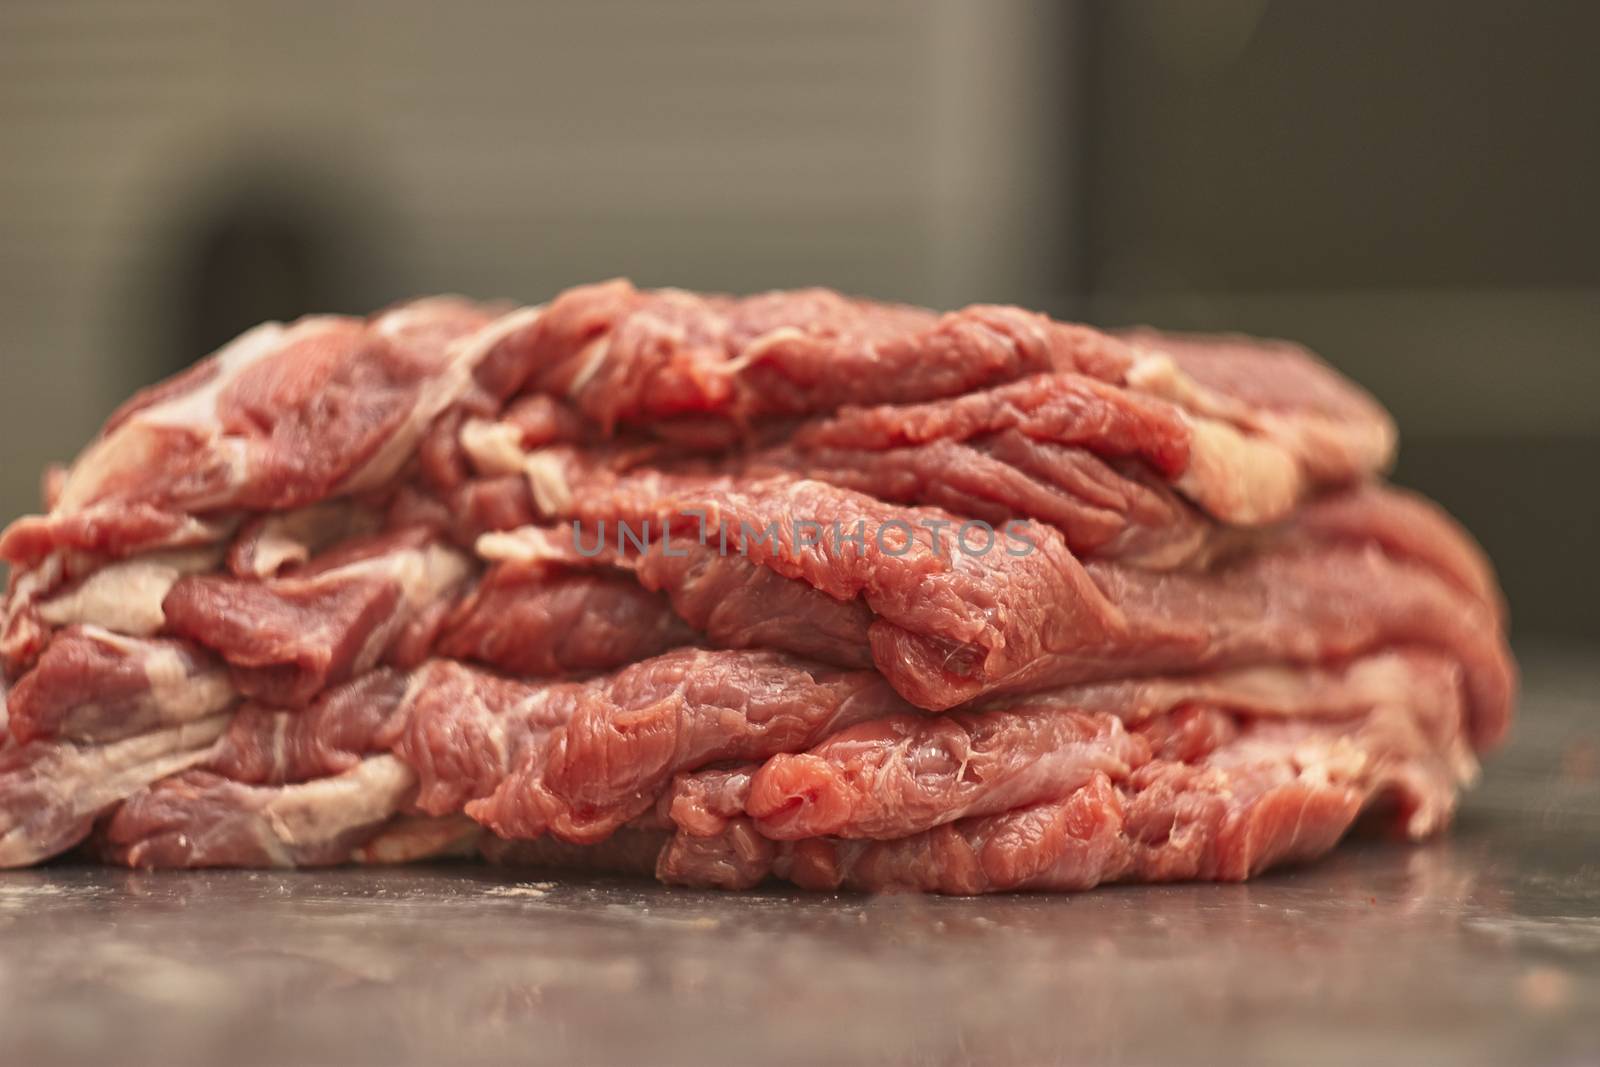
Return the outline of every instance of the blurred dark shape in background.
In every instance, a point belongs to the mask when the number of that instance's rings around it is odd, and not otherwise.
[[[1600,507],[1590,489],[1600,457],[1600,64],[1600,4],[1479,0],[1384,2],[937,0],[652,3],[246,3],[241,0],[0,0],[0,354],[4,360],[0,521],[35,507],[39,468],[70,456],[120,398],[261,320],[319,311],[365,311],[415,293],[449,291],[533,301],[571,284],[624,274],[642,283],[741,291],[811,283],[940,306],[1004,299],[1092,321],[1285,335],[1305,342],[1374,390],[1396,413],[1404,436],[1398,478],[1439,498],[1484,540],[1502,571],[1520,636],[1600,636]]]
[[[188,353],[211,351],[237,333],[238,323],[291,317],[325,299],[331,288],[319,243],[322,233],[312,220],[272,205],[241,204],[229,208],[212,218],[198,220],[175,281],[181,306],[174,311],[174,319],[181,324],[182,336],[172,352],[164,354],[180,369]]]

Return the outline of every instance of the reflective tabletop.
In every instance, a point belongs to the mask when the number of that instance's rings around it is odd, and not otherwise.
[[[1249,1063],[1600,1063],[1600,657],[1544,652],[1525,657],[1526,694],[1513,744],[1493,758],[1451,836],[1423,847],[1357,839],[1321,863],[1247,884],[1107,888],[1080,895],[948,899],[811,895],[782,889],[730,896],[614,880],[571,880],[472,865],[292,872],[129,872],[69,864],[0,874],[0,1046],[5,1064],[197,1064],[696,1063],[853,1063],[974,1064],[1192,1059]]]

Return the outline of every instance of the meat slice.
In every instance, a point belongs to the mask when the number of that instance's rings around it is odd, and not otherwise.
[[[613,669],[694,641],[695,633],[660,594],[649,591],[623,573],[608,569],[574,572],[561,567],[501,565],[490,569],[473,593],[445,620],[435,650],[441,656],[477,661],[523,677],[545,677]]]
[[[523,457],[521,491],[499,478],[469,483],[463,490],[489,498],[505,497],[509,506],[477,505],[494,518],[472,526],[479,531],[513,529],[520,514],[550,519],[571,515],[578,495],[596,499],[607,489],[641,496],[691,492],[707,478],[767,479],[776,476],[811,478],[889,502],[927,505],[998,527],[1013,519],[1031,519],[1057,527],[1075,553],[1122,560],[1161,570],[1205,561],[1218,528],[1157,474],[1135,461],[1106,461],[1087,449],[1036,440],[1013,429],[965,441],[936,440],[917,445],[883,449],[779,446],[717,460],[681,454],[660,454],[643,459],[634,447],[545,448]]]
[[[853,841],[818,837],[779,844],[764,871],[758,850],[741,847],[742,821],[731,820],[723,838],[699,838],[680,832],[668,842],[657,863],[662,879],[681,885],[726,885],[730,855],[750,857],[740,873],[740,884],[753,884],[769,873],[810,889],[913,890],[965,895],[1018,889],[1079,890],[1110,881],[1241,880],[1274,866],[1315,857],[1331,848],[1366,807],[1388,803],[1409,833],[1429,833],[1450,816],[1456,783],[1405,715],[1380,708],[1355,727],[1290,719],[1243,722],[1234,738],[1192,762],[1159,757],[1137,768],[1122,785],[1101,771],[1065,797],[995,815],[964,819],[894,840]]]
[[[59,631],[33,669],[21,678],[7,698],[10,735],[21,743],[59,738],[77,741],[109,741],[192,722],[218,713],[233,704],[238,696],[223,666],[195,645],[178,640],[130,638],[94,626],[78,625]]]
[[[65,741],[38,741],[22,744],[0,738],[0,868],[27,866],[72,848],[89,833],[96,818],[109,807],[143,787],[203,761],[227,723],[227,716],[216,716],[101,745]]]
[[[37,567],[57,553],[78,553],[114,559],[145,552],[210,545],[226,539],[234,525],[228,516],[201,518],[149,504],[111,501],[89,505],[77,511],[19,518],[0,533],[0,559],[17,568]]]
[[[370,755],[387,751],[403,728],[409,677],[387,668],[372,671],[344,684],[324,691],[308,708],[289,712],[251,703],[239,708],[203,769],[240,783],[276,785],[300,782],[344,773]]]
[[[1171,657],[1134,654],[1123,673],[1129,676],[1217,666],[1280,663],[1314,664],[1342,660],[1389,647],[1414,645],[1443,652],[1461,664],[1469,718],[1469,736],[1480,751],[1496,745],[1507,728],[1516,687],[1515,668],[1493,610],[1427,571],[1392,559],[1376,548],[1333,547],[1317,551],[1265,552],[1210,574],[1153,574],[1093,563],[1089,571],[1125,616],[1136,637],[1131,646],[1187,650]],[[1053,673],[1063,682],[1092,679],[1060,677],[1060,669],[1045,661],[1033,675],[1036,682]]]
[[[785,851],[774,864],[774,873],[807,889],[831,890],[843,887],[873,891],[896,889],[963,895],[1031,888],[1082,890],[1119,877],[1131,864],[1131,847],[1125,831],[1123,798],[1105,775],[1097,775],[1090,783],[1063,799],[1015,812],[946,825],[912,837],[882,842],[836,842],[813,838]],[[1333,810],[1321,814],[1321,825],[1338,823],[1341,830],[1354,817],[1355,798],[1342,791],[1332,795]]]
[[[320,556],[313,564],[288,576],[260,581],[213,575],[186,577],[176,583],[162,605],[169,630],[215,651],[232,666],[235,683],[242,693],[279,706],[302,706],[323,688],[370,669],[396,647],[429,645],[432,632],[408,637],[407,628],[420,622],[430,631],[442,621],[451,594],[469,576],[468,562],[456,552],[433,542],[428,532],[414,529],[353,541]]]
[[[1073,446],[1105,459],[1134,461],[1172,483],[1220,521],[1259,525],[1282,518],[1317,482],[1295,453],[1264,438],[1242,434],[1229,423],[1185,411],[1172,404],[1077,374],[1045,374],[934,403],[846,409],[834,417],[798,428],[784,445],[768,453],[768,462],[788,469],[804,470],[812,454],[843,451],[861,454],[975,441],[1003,433],[1058,446]],[[1342,481],[1370,472],[1343,473]]]
[[[380,486],[397,474],[431,420],[463,394],[486,350],[466,340],[489,323],[490,316],[463,301],[437,300],[397,309],[367,321],[334,317],[307,318],[288,327],[268,324],[250,331],[181,376],[137,396],[109,419],[104,433],[74,462],[49,517],[0,536],[0,557],[15,563],[35,563],[47,549],[85,540],[72,534],[89,516],[97,520],[99,548],[112,554],[172,541],[173,529],[193,515],[229,509],[289,509]]]
[[[1293,531],[1316,540],[1376,544],[1393,557],[1426,566],[1489,608],[1503,629],[1507,611],[1492,565],[1468,533],[1440,507],[1416,494],[1390,486],[1374,483],[1324,495],[1306,504],[1291,520]]]
[[[1113,714],[1136,726],[1196,706],[1216,708],[1235,714],[1258,717],[1353,720],[1382,705],[1406,709],[1431,738],[1435,748],[1453,761],[1463,782],[1476,776],[1476,760],[1464,737],[1467,725],[1462,667],[1450,656],[1415,647],[1380,652],[1329,666],[1273,665],[1144,677],[1072,686],[1028,695],[1025,702],[1044,707],[1062,707]],[[1006,698],[994,698],[995,706],[1008,706]]]
[[[52,550],[33,565],[12,567],[4,602],[0,604],[0,668],[9,679],[20,677],[47,645],[55,629],[75,623],[89,623],[134,636],[150,636],[163,627],[162,599],[179,577],[211,569],[220,551],[214,543],[179,547],[160,547],[132,558],[117,560],[87,551]],[[204,541],[217,541],[225,537],[230,524],[205,524]]]
[[[332,500],[293,510],[268,513],[249,521],[230,546],[227,557],[228,569],[233,575],[243,578],[271,578],[291,568],[306,565],[316,555],[343,541],[378,534],[384,517],[376,508],[350,500]]]
[[[1151,758],[1148,742],[1128,732],[1116,716],[1059,708],[1023,708],[1014,710],[932,716],[909,714],[889,716],[843,729],[805,753],[772,756],[752,776],[747,806],[756,830],[768,838],[789,840],[823,836],[882,838],[905,837],[960,818],[1001,813],[1066,795],[1101,774],[1119,782]]]
[[[1406,791],[1417,810],[1411,832],[1419,837],[1439,825],[1453,802],[1454,786],[1474,781],[1478,767],[1463,739],[1458,668],[1442,657],[1388,652],[1335,670],[1271,668],[1083,687],[1038,695],[1019,708],[938,716],[889,716],[840,731],[806,753],[774,756],[754,771],[743,791],[745,806],[762,835],[780,840],[822,836],[898,838],[969,816],[1005,812],[1064,795],[1098,773],[1123,784],[1154,756],[1193,761],[1236,737],[1235,716],[1271,716],[1283,724],[1252,726],[1257,740],[1308,728],[1333,733],[1342,719],[1352,732],[1385,730],[1395,736],[1373,748],[1425,762],[1442,788],[1420,787]],[[670,813],[678,826],[712,834],[740,783],[711,781],[675,786]]]
[[[632,566],[636,579],[647,589],[664,591],[673,610],[711,643],[722,647],[745,649],[780,648],[795,655],[849,668],[866,668],[872,665],[868,636],[874,615],[860,600],[840,600],[739,556],[723,556],[696,544],[683,547],[682,555],[669,555],[665,549],[621,561]]]
[[[764,836],[781,839],[826,835],[896,837],[976,813],[974,803],[999,812],[1031,803],[1020,795],[1056,796],[1092,771],[1103,771],[1118,783],[1153,757],[1193,762],[1235,738],[1242,718],[1313,719],[1324,725],[1357,727],[1382,708],[1417,734],[1403,746],[1410,751],[1431,753],[1451,781],[1471,783],[1478,767],[1464,739],[1459,667],[1445,657],[1417,651],[1385,652],[1334,668],[1264,667],[1086,685],[1032,695],[1021,706],[982,713],[956,712],[941,716],[886,716],[842,730],[806,752],[774,756],[762,763],[710,768],[676,776],[657,804],[661,819],[694,836],[711,837],[748,811]],[[1436,826],[1440,820],[1424,811],[1422,823]]]
[[[641,424],[658,434],[701,447],[729,444],[762,418],[824,414],[848,405],[905,404],[956,397],[1050,372],[1076,374],[1175,401],[1195,415],[1217,419],[1291,451],[1322,481],[1345,481],[1384,466],[1392,453],[1395,430],[1381,408],[1298,347],[1225,338],[1181,337],[1144,332],[1118,338],[1012,307],[976,306],[940,316],[922,309],[851,299],[821,290],[777,292],[741,299],[668,290],[642,291],[618,281],[572,289],[502,333],[488,359],[519,379],[522,390],[562,398],[608,432],[621,423]]]
[[[937,711],[993,693],[1019,693],[1065,684],[1209,668],[1281,662],[1314,664],[1408,643],[1455,655],[1467,671],[1476,743],[1491,746],[1503,732],[1516,683],[1495,614],[1426,569],[1391,557],[1375,545],[1265,543],[1208,572],[1159,574],[1110,563],[1079,564],[1052,530],[1030,525],[1025,542],[998,534],[987,554],[964,550],[957,541],[961,520],[931,509],[898,508],[822,483],[799,480],[672,479],[668,490],[648,476],[575,499],[580,542],[595,545],[611,530],[620,555],[636,552],[622,531],[654,538],[636,565],[642,577],[756,565],[805,584],[838,605],[857,600],[873,613],[867,636],[874,664],[909,701]],[[549,549],[550,535],[536,531],[497,538],[481,547],[499,553],[520,542],[534,554]],[[782,628],[768,627],[764,640],[787,648]],[[770,618],[756,602],[745,606],[755,620]],[[840,535],[864,529],[863,544]],[[674,567],[665,563],[673,551],[683,554]],[[701,525],[715,532],[698,544]],[[675,548],[662,531],[678,535]]]
[[[608,491],[640,497],[692,493],[709,479],[812,478],[889,502],[928,505],[1001,528],[1010,520],[1031,519],[1057,528],[1074,554],[1160,570],[1204,567],[1214,559],[1288,536],[1376,543],[1400,557],[1425,563],[1481,598],[1496,596],[1493,573],[1470,538],[1437,508],[1395,489],[1365,484],[1322,493],[1278,526],[1256,529],[1220,524],[1208,518],[1143,462],[1105,459],[1084,448],[1036,439],[1014,428],[964,440],[937,439],[895,447],[798,446],[805,429],[787,444],[717,461],[682,455],[656,455],[642,468],[635,448],[547,448],[522,458],[527,481],[500,523],[476,525],[477,530],[511,528],[518,516],[536,514],[551,518],[587,513],[579,497],[598,502]],[[1184,477],[1217,481],[1217,493],[1251,496],[1253,480],[1271,482],[1255,500],[1277,497],[1282,505],[1248,504],[1252,525],[1283,517],[1283,510],[1315,486],[1293,471],[1282,479],[1247,456],[1218,458],[1203,448],[1196,460],[1203,468]],[[846,420],[842,417],[816,426],[821,430]],[[476,491],[490,492],[488,483],[475,483]],[[519,502],[531,489],[531,502]]]
[[[1055,799],[993,815],[958,820],[892,840],[851,840],[823,837],[774,842],[755,832],[753,821],[732,814],[712,823],[682,825],[657,854],[657,878],[672,884],[743,889],[773,874],[811,889],[915,890],[962,894],[1021,889],[1084,889],[1106,881],[1239,880],[1276,865],[1314,857],[1330,848],[1363,810],[1382,809],[1392,822],[1416,838],[1437,830],[1451,816],[1458,777],[1408,709],[1381,704],[1352,719],[1250,718],[1193,708],[1147,721],[1139,728],[1155,755],[1117,782],[1107,772],[1093,771],[1083,785]],[[714,792],[726,787],[738,791],[741,770],[702,772]]]
[[[563,445],[522,454],[511,444],[497,462],[505,469],[521,469],[531,485],[533,510],[548,517],[567,514],[576,495],[616,485],[620,474],[639,470],[624,486],[631,492],[670,493],[684,484],[680,476],[731,475],[746,478],[777,474],[822,480],[889,501],[930,505],[999,526],[1009,519],[1033,519],[1056,526],[1075,552],[1166,568],[1203,560],[1214,525],[1180,491],[1223,521],[1258,526],[1279,520],[1317,486],[1291,453],[1262,439],[1243,436],[1226,424],[1186,415],[1171,405],[1076,375],[1041,375],[982,393],[930,404],[848,409],[832,418],[800,425],[772,447],[715,458],[621,443],[581,449]]]
[[[1029,438],[1082,447],[1107,458],[1138,458],[1166,477],[1177,477],[1190,466],[1192,443],[1188,418],[1177,408],[1080,374],[1040,374],[993,388],[931,403],[848,408],[833,417],[798,428],[787,443],[800,454],[817,448],[850,448],[880,451],[941,441],[963,441],[1014,430]]]
[[[1397,434],[1392,419],[1370,395],[1336,373],[1301,346],[1234,335],[1177,334],[1139,328],[1121,336],[1142,353],[1125,378],[1130,387],[1175,401],[1193,412],[1222,419],[1289,449],[1316,481],[1335,484],[1352,481],[1385,468],[1392,461]]]
[[[266,786],[245,784],[196,769],[164,780],[130,797],[114,813],[96,843],[99,851],[107,860],[133,867],[291,867],[343,863],[400,811],[416,780],[409,769],[394,756],[382,755],[363,760],[342,774],[297,784]]]
[[[652,807],[675,774],[725,760],[752,760],[804,748],[846,725],[908,708],[880,678],[871,672],[838,672],[772,653],[685,650],[646,661],[596,682],[580,693],[570,719],[542,744],[528,748],[514,770],[487,799],[467,805],[468,813],[504,837],[536,837],[548,831],[570,842],[593,843]]]
[[[692,540],[675,543],[669,530],[663,543],[637,555],[624,550],[633,543],[583,545],[588,536],[575,529],[533,527],[482,537],[476,546],[480,555],[497,562],[491,571],[506,568],[521,572],[586,566],[631,573],[643,590],[666,595],[664,600],[650,601],[652,608],[665,610],[711,644],[729,648],[777,647],[796,655],[844,667],[870,668],[872,661],[867,639],[874,615],[863,601],[836,599],[804,582],[789,578],[738,553]],[[449,636],[441,650],[463,650]],[[591,582],[613,582],[616,574],[591,578]],[[664,620],[657,626],[677,631]]]
[[[876,616],[867,630],[874,663],[909,701],[937,711],[973,698],[1056,649],[1099,650],[1114,646],[1124,622],[1053,530],[1032,525],[999,531],[965,527],[961,518],[931,509],[898,507],[821,482],[779,478],[735,482],[725,479],[675,479],[669,491],[649,477],[574,500],[573,509],[586,531],[580,537],[591,545],[611,530],[623,555],[629,548],[624,530],[652,540],[642,555],[688,552],[705,532],[703,551],[715,551],[720,559],[734,556],[806,584],[840,604],[859,599]],[[679,538],[676,548],[662,531]]]
[[[392,749],[419,777],[419,790],[414,804],[423,813],[440,816],[459,813],[469,801],[491,795],[521,758],[572,716],[584,685],[570,682],[532,683],[506,678],[449,660],[433,660],[413,673],[396,720],[404,725]]]
[[[88,623],[130,636],[147,637],[159,633],[166,624],[162,604],[171,587],[183,576],[203,573],[215,567],[221,555],[215,548],[161,551],[113,562],[89,573],[83,580],[38,602],[38,618],[53,627]]]
[[[657,811],[660,822],[672,825],[694,836],[709,837],[722,833],[730,820],[745,815],[753,777],[761,764],[748,763],[725,767],[715,767],[677,774],[658,802]]]
[[[989,437],[959,442],[939,440],[920,445],[879,450],[827,447],[802,450],[786,447],[758,452],[744,468],[759,475],[785,471],[824,481],[887,501],[927,505],[1001,527],[1011,519],[1032,519],[1058,528],[1075,555],[1116,559],[1155,569],[1169,569],[1202,559],[1211,542],[1212,525],[1163,481],[1137,464],[1112,464],[1083,448],[1038,441],[1012,429]]]
[[[35,661],[58,629],[82,623],[138,638],[158,634],[165,626],[163,599],[181,576],[205,572],[215,566],[221,552],[215,545],[195,548],[162,550],[114,561],[76,553],[53,553],[35,567],[14,571],[6,600],[0,607],[0,668],[8,678],[19,678]]]
[[[1014,308],[976,308],[942,317],[921,309],[853,300],[820,289],[772,293],[741,300],[672,290],[638,291],[623,280],[569,290],[553,301],[524,330],[503,340],[504,358],[525,368],[524,388],[565,398],[606,429],[619,423],[706,417],[730,426],[747,426],[759,417],[826,411],[845,403],[905,401],[955,395],[981,385],[1050,369],[1054,362],[1119,369],[1125,346],[1095,331],[1057,324]]]

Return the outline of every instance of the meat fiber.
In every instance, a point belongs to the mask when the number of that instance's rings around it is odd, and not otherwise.
[[[719,560],[736,558],[804,583],[837,603],[859,600],[874,614],[867,636],[874,663],[910,701],[928,709],[943,709],[973,698],[1033,663],[1050,648],[1103,648],[1111,645],[1122,624],[1117,614],[1053,530],[973,531],[984,552],[961,550],[961,517],[930,509],[897,507],[820,482],[787,477],[738,482],[722,479],[677,482],[669,492],[641,492],[635,483],[578,500],[575,506],[592,542],[610,530],[624,553],[623,531],[659,531],[647,551],[664,557],[674,549],[668,538],[675,533],[682,539],[676,551],[715,552]]]
[[[382,755],[361,761],[341,774],[299,784],[261,786],[244,784],[204,771],[192,771],[163,780],[127,799],[111,818],[99,842],[100,852],[111,861],[134,867],[274,867],[319,866],[345,862],[398,812],[415,781],[410,771],[394,756]]]
[[[441,621],[451,596],[469,574],[466,561],[452,550],[433,544],[423,530],[404,530],[370,539],[350,541],[285,577],[256,580],[217,576],[190,576],[177,581],[162,603],[168,630],[213,650],[230,664],[239,691],[276,704],[302,705],[328,685],[338,683],[376,665],[387,654],[406,645],[406,628],[420,623],[426,631]],[[430,635],[425,633],[410,643],[427,647]]]
[[[746,807],[761,835],[780,841],[824,836],[899,838],[966,817],[1001,813],[1066,795],[1085,785],[1098,773],[1119,781],[1150,758],[1147,744],[1127,731],[1116,717],[1062,708],[1022,709],[930,717],[906,714],[885,717],[838,731],[817,747],[800,754],[773,756],[752,776]]]
[[[1418,834],[1429,832],[1449,817],[1457,781],[1401,716],[1381,707],[1355,722],[1240,721],[1186,761],[1162,750],[1114,783],[1112,774],[1099,770],[1058,798],[993,815],[960,819],[923,832],[885,840],[847,840],[820,836],[777,842],[759,833],[748,818],[732,816],[710,832],[625,830],[597,848],[496,842],[490,852],[498,862],[636,873],[653,865],[655,876],[671,884],[743,889],[776,876],[810,889],[914,890],[964,894],[1020,889],[1085,889],[1108,881],[1239,880],[1324,852],[1362,811],[1376,803],[1409,815],[1409,826]]]
[[[225,710],[237,700],[237,692],[222,665],[197,646],[179,640],[131,638],[85,624],[58,631],[35,667],[20,679],[8,697],[10,736],[21,743],[61,737],[77,741],[108,741],[194,721]]]
[[[850,409],[833,419],[799,429],[784,448],[772,454],[773,462],[804,470],[809,453],[819,450],[854,450],[862,454],[946,442],[965,442],[1007,432],[1048,444],[1079,447],[1105,459],[1138,459],[1159,476],[1171,481],[1215,517],[1228,522],[1257,524],[1283,517],[1315,482],[1296,454],[1266,439],[1247,437],[1229,424],[1080,375],[1049,373],[937,403]],[[1366,469],[1318,472],[1344,481],[1370,472]]]
[[[611,528],[621,555],[633,550],[620,531],[657,530],[657,537],[636,566],[642,582],[761,567],[815,590],[804,616],[837,617],[851,601],[872,612],[866,640],[876,666],[911,703],[937,711],[993,693],[1011,693],[1064,684],[1207,667],[1286,661],[1309,664],[1364,653],[1392,644],[1422,644],[1456,654],[1467,671],[1475,734],[1483,744],[1495,743],[1508,720],[1515,681],[1496,618],[1487,606],[1430,573],[1371,546],[1337,544],[1309,551],[1276,541],[1206,573],[1158,573],[1111,563],[1080,564],[1049,529],[1032,528],[1025,540],[999,533],[984,555],[960,550],[961,517],[926,509],[899,508],[821,483],[791,479],[674,481],[670,493],[640,494],[631,481],[575,503],[589,531],[578,536],[598,545]],[[519,539],[499,538],[488,550],[509,555],[567,551],[537,530]],[[815,544],[787,517],[816,516]],[[766,639],[791,651],[817,653],[792,647],[783,631]],[[838,535],[866,530],[859,543]],[[701,527],[719,531],[700,545]]]
[[[1450,655],[1462,668],[1470,734],[1477,748],[1489,748],[1499,742],[1508,727],[1517,679],[1493,611],[1425,571],[1396,561],[1375,548],[1263,554],[1208,575],[1150,575],[1112,566],[1090,565],[1096,581],[1125,612],[1134,631],[1192,651],[1184,659],[1163,664],[1166,670],[1283,661],[1308,664],[1336,661],[1388,647],[1423,646]]]
[[[1371,396],[1354,387],[1301,346],[1281,341],[1264,341],[1241,336],[1178,334],[1141,329],[1125,332],[1122,337],[1144,351],[1169,359],[1146,359],[1127,376],[1128,383],[1143,393],[1167,397],[1195,412],[1227,420],[1242,429],[1270,439],[1289,449],[1315,479],[1338,482],[1382,469],[1392,458],[1397,434],[1392,420]]]
[[[872,672],[836,672],[773,654],[687,650],[632,666],[580,693],[570,718],[540,745],[525,749],[521,760],[490,797],[468,805],[467,812],[500,835],[513,838],[536,837],[547,831],[574,843],[593,843],[656,805],[658,796],[677,773],[722,760],[751,760],[806,747],[845,725],[906,708],[905,704]]]
[[[572,718],[585,685],[567,682],[532,684],[502,677],[448,660],[435,660],[421,667],[410,680],[402,713],[404,727],[393,749],[419,776],[418,809],[433,816],[459,813],[469,801],[491,796],[527,750],[539,747],[551,731]]]
[[[0,532],[9,577],[0,611],[0,867],[32,863],[68,850],[135,867],[297,866],[479,856],[498,863],[646,875],[671,884],[741,890],[773,879],[816,890],[975,892],[1082,889],[1105,882],[1244,878],[1325,852],[1359,820],[1417,839],[1440,830],[1509,724],[1516,686],[1493,569],[1462,529],[1429,502],[1382,485],[1395,427],[1374,400],[1299,347],[1279,342],[1094,330],[1012,307],[974,306],[945,314],[806,290],[741,297],[639,290],[623,281],[580,287],[528,309],[428,298],[362,318],[325,316],[260,327],[119,409],[73,465],[46,475],[43,513]]]
[[[543,566],[500,565],[491,569],[471,596],[460,605],[443,626],[436,650],[442,656],[480,662],[513,674],[535,677],[555,676],[568,672],[591,672],[618,667],[693,641],[694,631],[663,598],[621,573],[612,570],[577,572]]]
[[[32,864],[72,847],[88,835],[97,816],[143,787],[206,760],[209,747],[227,726],[226,716],[215,716],[104,744],[85,744],[69,741],[8,742],[0,747],[0,868]]]
[[[888,501],[927,505],[1001,527],[1011,519],[1032,519],[1055,527],[1077,555],[1119,559],[1162,570],[1202,559],[1211,546],[1213,527],[1163,481],[1140,468],[1105,460],[1086,449],[1035,440],[1013,430],[977,440],[958,442],[939,440],[920,445],[879,450],[826,447],[798,451],[788,447],[758,453],[745,466],[753,473],[795,472]]]
[[[823,290],[778,292],[740,299],[670,290],[640,291],[621,281],[570,290],[500,340],[490,358],[521,367],[523,389],[567,397],[576,409],[606,430],[628,421],[693,439],[728,440],[714,429],[720,424],[742,431],[764,418],[825,413],[849,404],[903,404],[953,397],[1046,372],[1069,372],[1179,400],[1198,410],[1277,431],[1291,439],[1350,440],[1340,453],[1368,452],[1363,470],[1380,466],[1393,444],[1393,424],[1372,400],[1293,346],[1254,346],[1229,338],[1213,352],[1199,339],[1145,333],[1127,341],[1011,307],[977,306],[940,316],[921,309],[854,300]],[[1318,431],[1293,429],[1296,414],[1312,417]],[[1276,381],[1252,386],[1249,375],[1265,371]],[[1271,405],[1271,418],[1252,411],[1257,400]],[[1202,381],[1187,375],[1191,363],[1208,373]]]
[[[96,538],[77,537],[75,547],[118,553],[172,538],[160,518],[236,508],[287,509],[383,484],[397,473],[431,420],[464,392],[484,349],[466,341],[488,322],[487,314],[460,301],[434,301],[395,310],[367,322],[336,317],[309,318],[287,328],[271,324],[256,328],[174,380],[138,395],[113,414],[100,438],[85,451],[68,473],[50,517],[40,523],[24,522],[0,538],[0,558],[29,563],[39,556],[40,537],[55,537],[92,515],[103,526]]]
[[[379,669],[324,692],[307,708],[289,712],[252,703],[239,708],[204,768],[230,780],[248,784],[282,785],[340,774],[355,767],[365,756],[387,752],[408,720],[402,703],[408,692],[408,677],[390,669]]]
[[[747,857],[738,880],[749,885],[772,874],[811,889],[913,890],[965,894],[1021,889],[1082,890],[1110,881],[1243,880],[1271,867],[1316,856],[1331,847],[1366,806],[1381,799],[1399,810],[1427,812],[1426,833],[1448,817],[1458,783],[1399,720],[1380,709],[1362,723],[1329,726],[1301,721],[1248,723],[1237,736],[1196,760],[1151,759],[1117,783],[1109,772],[1093,771],[1085,783],[1050,800],[998,814],[962,819],[894,839],[851,841],[817,836],[780,844],[757,856],[741,841],[748,828],[736,819],[716,838],[697,838],[680,830],[658,859],[658,874],[676,884],[723,886],[730,876],[730,855]]]

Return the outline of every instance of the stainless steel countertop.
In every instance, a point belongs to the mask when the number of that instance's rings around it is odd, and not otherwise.
[[[777,891],[728,896],[607,880],[553,881],[477,866],[287,872],[135,873],[68,865],[0,874],[0,1060],[7,1064],[296,1064],[892,1062],[942,1064],[1196,1058],[1203,1062],[1600,1063],[1600,660],[1548,654],[1532,657],[1515,743],[1493,760],[1450,837],[1423,847],[1358,840],[1320,864],[1247,884],[1109,888],[1082,895],[959,899],[831,897]]]

